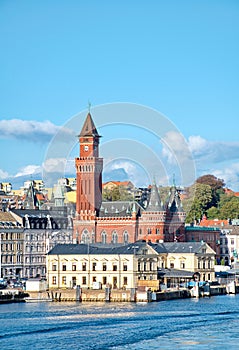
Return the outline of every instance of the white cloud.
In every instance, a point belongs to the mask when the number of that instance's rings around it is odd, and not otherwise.
[[[49,121],[40,122],[36,121],[31,121],[19,119],[13,119],[9,120],[0,120],[0,138],[12,138],[37,142],[46,142],[50,140],[61,128],[55,125]]]
[[[220,169],[215,169],[210,172],[218,178],[223,179],[227,187],[235,191],[239,191],[239,163],[234,163],[229,166],[226,166]]]
[[[1,180],[6,179],[9,177],[9,174],[5,171],[1,169],[0,170],[0,179],[3,179]]]
[[[189,147],[196,161],[200,162],[200,161],[212,163],[219,163],[225,161],[239,159],[239,142],[226,142],[210,141],[206,140],[199,136],[190,136],[188,142]]]
[[[110,180],[129,180],[136,186],[146,186],[150,183],[149,176],[146,169],[145,169],[134,161],[119,159],[115,159],[111,161],[107,161],[106,159],[104,170],[104,175],[108,175],[106,176],[110,178]],[[124,179],[114,178],[115,174],[114,170],[120,170],[122,169],[123,170],[121,174],[120,172],[116,175],[122,174],[120,175],[123,176],[123,174],[127,174],[127,178],[124,177]]]
[[[186,162],[190,160],[191,159],[191,155],[190,150],[188,144],[182,135],[178,132],[174,131],[170,131],[162,138],[163,144],[162,155],[165,157],[170,164],[177,164],[175,163],[181,164]]]
[[[46,159],[43,165],[43,168],[44,172],[49,173],[53,173],[57,172],[61,173],[65,171],[66,164],[67,162],[66,158],[48,158],[50,159]]]
[[[33,175],[38,174],[42,172],[42,167],[37,165],[28,165],[20,169],[20,171],[13,177],[18,177],[22,176]]]

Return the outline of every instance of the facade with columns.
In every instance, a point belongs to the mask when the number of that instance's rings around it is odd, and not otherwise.
[[[172,186],[168,197],[166,203],[162,203],[156,183],[152,185],[150,197],[146,207],[142,207],[137,201],[102,201],[102,180],[103,160],[99,155],[99,145],[100,135],[99,135],[90,113],[88,113],[85,121],[79,136],[80,150],[80,154],[75,160],[77,183],[76,208],[76,214],[73,223],[74,239],[76,243],[103,243],[101,244],[118,243],[125,244],[134,242],[138,240],[144,240],[154,242],[162,242],[185,241],[185,212],[184,212],[176,186]]]

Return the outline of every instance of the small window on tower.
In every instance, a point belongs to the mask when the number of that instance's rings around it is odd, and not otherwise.
[[[89,149],[89,148],[86,144],[84,147],[85,152],[86,151],[90,150]]]

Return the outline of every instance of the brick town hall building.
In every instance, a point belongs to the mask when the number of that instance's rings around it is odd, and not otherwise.
[[[143,239],[147,241],[156,242],[185,241],[185,213],[182,207],[178,191],[175,186],[171,187],[166,203],[162,203],[157,186],[153,183],[150,195],[146,208],[142,207],[137,201],[106,201],[102,202],[102,181],[103,159],[99,157],[99,143],[100,137],[89,112],[79,136],[80,150],[80,156],[75,160],[77,183],[76,206],[76,215],[74,221],[74,240],[78,243],[100,243],[104,244],[117,243],[125,244],[134,242]]]

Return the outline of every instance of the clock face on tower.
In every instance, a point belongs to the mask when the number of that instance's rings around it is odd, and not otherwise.
[[[86,144],[84,147],[85,152],[86,151],[90,150],[89,149],[89,148]]]

